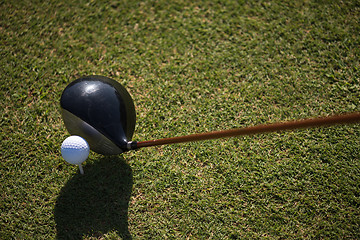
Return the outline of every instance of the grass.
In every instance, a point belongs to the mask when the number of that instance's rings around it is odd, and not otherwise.
[[[195,1],[72,1],[4,1],[0,2],[1,74],[1,130],[0,173],[1,183],[0,239],[187,239],[325,239],[332,238],[359,239],[360,219],[360,125],[343,126],[165,146],[139,150],[114,157],[104,157],[92,152],[84,167],[85,175],[80,176],[77,167],[66,164],[61,158],[60,143],[68,136],[59,112],[59,100],[62,91],[68,83],[81,76],[95,74],[111,77],[124,84],[134,99],[137,111],[137,123],[134,140],[146,140],[281,121],[359,111],[360,89],[360,1],[354,1]]]

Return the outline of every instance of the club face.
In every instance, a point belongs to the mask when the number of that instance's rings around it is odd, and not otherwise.
[[[116,145],[108,138],[101,133],[90,125],[75,115],[64,109],[61,109],[61,112],[64,123],[69,133],[75,135],[80,136],[87,140],[87,141],[90,146],[91,150],[104,155],[115,155],[120,154],[124,151]]]
[[[134,132],[136,120],[136,115],[133,100],[125,88],[119,83],[112,79],[101,76],[88,76],[76,80],[68,85],[63,92],[60,100],[62,115],[65,125],[70,134],[75,135],[79,135],[88,141],[91,150],[104,155],[112,155],[119,154],[126,150],[127,143],[131,140]]]

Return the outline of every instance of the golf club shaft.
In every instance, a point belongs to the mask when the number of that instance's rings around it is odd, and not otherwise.
[[[177,137],[159,139],[155,140],[136,142],[136,148],[156,146],[169,144],[189,142],[222,138],[229,137],[248,135],[289,130],[309,128],[328,126],[339,124],[348,124],[353,123],[360,122],[360,112],[355,113],[334,116],[308,119],[293,121],[284,122],[269,124],[260,125],[249,127],[232,129],[228,130],[210,132]]]

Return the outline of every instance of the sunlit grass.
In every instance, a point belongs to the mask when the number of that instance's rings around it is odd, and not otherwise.
[[[59,152],[62,141],[68,136],[59,112],[59,97],[67,84],[81,76],[95,74],[114,78],[125,86],[133,97],[137,113],[137,121],[134,140],[146,140],[281,121],[360,111],[360,54],[359,19],[360,3],[356,1],[181,1],[88,1],[41,2],[37,1],[6,1],[0,5],[1,37],[1,130],[0,172],[1,184],[0,239],[115,239],[119,238],[150,239],[246,239],[263,238],[276,239],[359,238],[360,172],[359,125],[343,126],[156,147],[132,152],[109,158],[92,153],[84,166],[85,176],[79,175],[77,168],[64,162]]]

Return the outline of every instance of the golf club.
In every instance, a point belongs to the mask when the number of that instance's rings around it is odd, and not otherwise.
[[[130,95],[127,91],[121,84],[114,80],[103,76],[87,76],[76,80],[69,84],[63,91],[60,102],[62,116],[66,127],[70,134],[83,137],[89,144],[91,150],[104,155],[116,155],[131,150],[147,147],[179,143],[207,140],[221,138],[256,134],[290,130],[329,126],[339,124],[348,124],[360,122],[360,112],[351,113],[333,116],[267,124],[248,127],[194,134],[184,136],[145,141],[131,141],[135,129],[136,117],[134,104]]]

